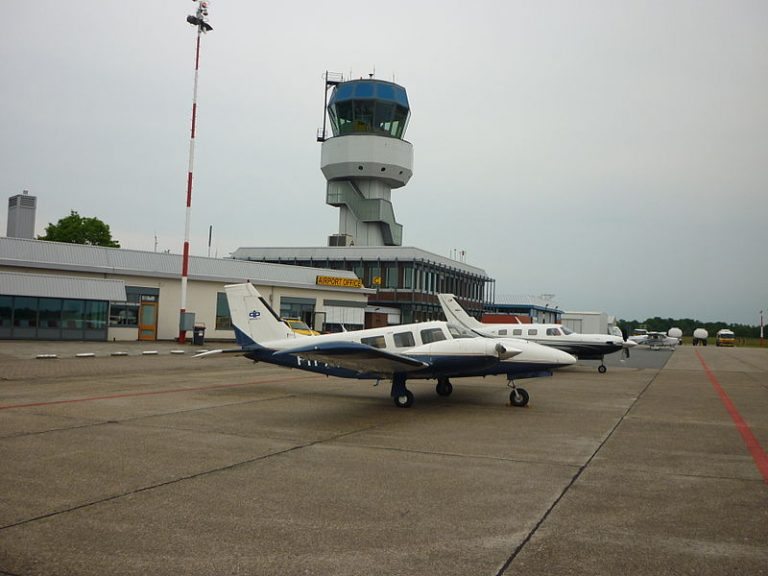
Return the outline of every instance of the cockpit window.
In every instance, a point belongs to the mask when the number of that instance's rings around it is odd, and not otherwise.
[[[386,348],[386,345],[384,336],[375,336],[371,337],[361,338],[361,343],[371,346],[375,348]]]
[[[477,336],[477,335],[466,328],[462,326],[454,324],[449,324],[448,329],[451,335],[454,339],[463,338],[473,338]],[[422,333],[422,340],[423,338],[423,331]],[[427,343],[426,341],[423,342]]]
[[[560,328],[562,331],[564,335],[570,335],[574,333],[573,331],[566,327],[565,326],[561,326]]]
[[[547,328],[546,333],[549,336],[560,336],[561,334],[560,330],[557,328]]]
[[[420,332],[422,343],[425,344],[446,340],[446,336],[440,328],[433,328],[429,329],[425,329]]]

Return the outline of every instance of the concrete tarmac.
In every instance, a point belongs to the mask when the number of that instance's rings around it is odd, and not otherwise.
[[[435,575],[768,575],[768,472],[760,468],[768,442],[768,349],[679,347],[675,352],[635,350],[625,363],[612,355],[607,374],[597,374],[596,362],[584,362],[545,378],[518,382],[532,395],[528,408],[509,407],[504,377],[455,379],[452,397],[437,397],[433,382],[408,382],[417,400],[411,409],[397,409],[389,397],[389,384],[337,379],[253,363],[241,357],[190,358],[195,347],[166,343],[0,343],[0,574],[9,575]],[[36,354],[57,354],[57,359],[35,359]]]

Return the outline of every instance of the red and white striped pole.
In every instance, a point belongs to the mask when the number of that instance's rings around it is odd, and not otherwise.
[[[185,229],[182,260],[181,293],[181,300],[179,320],[179,330],[178,343],[186,343],[186,331],[185,322],[189,265],[189,245],[191,222],[191,208],[195,141],[198,83],[201,35],[213,28],[207,23],[208,9],[208,3],[202,0],[198,0],[198,6],[195,17],[191,15],[187,17],[187,22],[197,27],[194,80],[192,106],[191,135],[190,140],[186,198],[186,206]]]

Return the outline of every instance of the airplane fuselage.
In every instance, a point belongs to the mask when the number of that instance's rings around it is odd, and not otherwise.
[[[492,324],[483,324],[482,328],[475,331],[494,338],[505,337],[520,338],[532,342],[556,348],[582,359],[590,360],[601,360],[604,355],[619,351],[627,345],[621,337],[609,335],[567,333],[563,326],[556,324],[520,324],[516,325],[500,324],[496,326]]]
[[[323,349],[326,344],[338,347],[339,343],[361,344],[410,358],[424,364],[424,368],[409,368],[408,379],[426,379],[477,376],[505,374],[510,379],[550,375],[551,369],[572,364],[574,360],[567,355],[523,340],[507,338],[484,339],[471,337],[444,322],[427,322],[417,324],[368,329],[351,332],[276,340],[248,346],[245,356],[253,360],[339,377],[363,379],[381,379],[391,376],[391,372],[365,368],[365,360],[359,370],[340,366],[324,356]],[[499,354],[498,344],[513,353]],[[307,348],[303,353],[296,350],[302,347]]]

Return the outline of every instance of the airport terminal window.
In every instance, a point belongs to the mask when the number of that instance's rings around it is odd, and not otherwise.
[[[422,343],[425,344],[446,340],[446,336],[445,335],[440,328],[432,328],[430,329],[425,329],[420,332]]]
[[[387,277],[384,280],[384,285],[388,288],[398,288],[398,269],[396,263],[384,264],[383,269]]]
[[[85,301],[85,314],[84,312],[85,328],[93,330],[101,330],[105,328],[107,323],[107,318],[108,304],[104,301]]]
[[[10,330],[12,321],[12,296],[0,296],[0,329],[5,333],[6,329],[10,334]]]
[[[15,297],[15,308],[13,320],[14,328],[34,328],[37,324],[37,313],[38,299],[34,297]]]
[[[217,293],[215,328],[217,330],[232,330],[232,325],[230,311],[226,295],[224,292]]]
[[[408,265],[404,268],[403,281],[403,288],[409,289],[413,288],[413,268]]]
[[[374,336],[376,337],[361,338],[361,343],[372,347],[381,349],[386,348],[386,345],[384,336]]]
[[[83,327],[83,323],[84,301],[80,300],[65,300],[63,305],[62,316],[62,327],[65,329],[70,329],[81,330]]]
[[[38,310],[39,310],[39,327],[42,329],[59,329],[61,322],[62,304],[62,300],[57,298],[40,298]]]
[[[139,303],[115,303],[113,302],[110,307],[110,313],[109,317],[110,325],[115,326],[138,326],[138,317]]]
[[[399,348],[410,347],[415,346],[415,340],[411,332],[404,332],[400,333],[397,333],[393,335],[395,347]]]

